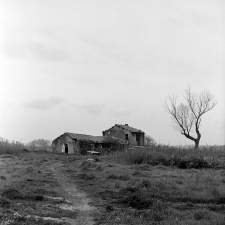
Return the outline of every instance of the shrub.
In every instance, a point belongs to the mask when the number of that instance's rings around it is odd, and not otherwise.
[[[216,168],[220,167],[220,168],[224,167],[225,163],[225,153],[221,150],[217,150],[213,151],[208,149],[202,149],[196,150],[190,149],[178,148],[162,145],[157,145],[141,149],[137,149],[129,150],[122,152],[118,152],[111,154],[111,158],[118,163],[137,164],[148,164],[154,166],[158,165],[169,166],[174,166],[181,169],[188,169],[193,168],[197,169],[206,168]]]

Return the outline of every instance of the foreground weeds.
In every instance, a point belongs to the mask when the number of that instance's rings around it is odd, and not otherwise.
[[[197,151],[174,148],[166,148],[161,146],[161,148],[147,149],[138,149],[125,152],[115,152],[110,155],[98,157],[96,161],[90,161],[86,156],[72,164],[68,164],[68,160],[64,157],[63,161],[67,168],[65,171],[74,181],[94,199],[93,204],[99,207],[99,214],[96,215],[96,224],[138,224],[145,225],[149,224],[160,225],[172,224],[192,225],[203,224],[212,225],[216,224],[220,225],[225,224],[225,170],[223,164],[225,155],[222,150],[206,149],[201,149]],[[74,156],[69,156],[71,161]]]
[[[14,154],[12,155],[0,155],[1,160],[8,163],[0,164],[5,171],[1,170],[0,173],[4,172],[7,178],[0,181],[0,225],[51,225],[55,224],[62,225],[69,225],[68,220],[76,219],[78,213],[61,207],[63,205],[72,204],[67,201],[64,195],[64,191],[57,180],[52,170],[49,166],[49,161],[52,167],[56,161],[56,157],[49,155],[51,154],[29,153]],[[11,156],[10,158],[6,158],[1,156]],[[3,168],[4,164],[7,168]]]
[[[60,217],[60,212],[68,216],[72,212],[59,210],[55,214],[56,206],[62,202],[54,202],[52,198],[46,196],[55,197],[59,191],[59,185],[50,172],[43,168],[43,165],[51,165],[53,161],[58,162],[61,168],[57,167],[61,172],[71,183],[75,183],[78,189],[85,191],[92,200],[92,204],[99,208],[95,215],[95,225],[112,225],[116,224],[125,225],[160,225],[225,225],[225,150],[211,148],[195,150],[177,148],[165,146],[154,146],[153,148],[139,149],[123,152],[115,152],[109,155],[96,157],[60,154],[56,155],[51,154],[35,157],[35,153],[24,155],[20,162],[24,165],[23,174],[20,176],[23,181],[1,191],[0,202],[0,208],[3,213],[12,210],[16,210],[22,215],[34,214],[41,216],[48,216],[46,212],[55,217]],[[20,219],[28,220],[17,224],[35,224],[31,218],[21,217]],[[6,175],[6,180],[1,178],[1,182],[5,182],[9,179]],[[44,224],[43,220],[40,224]],[[3,219],[4,214],[1,215]]]

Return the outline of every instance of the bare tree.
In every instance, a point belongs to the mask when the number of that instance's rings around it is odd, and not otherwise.
[[[148,146],[155,146],[156,144],[156,142],[154,138],[149,135],[145,135],[145,145]]]
[[[181,134],[185,136],[187,138],[195,142],[195,149],[197,149],[201,138],[201,134],[199,130],[202,115],[203,115],[209,111],[214,108],[217,103],[217,102],[214,98],[214,97],[208,90],[204,91],[203,90],[200,94],[192,93],[190,87],[190,86],[186,89],[184,97],[187,103],[187,104],[180,103],[177,107],[177,97],[173,95],[168,96],[168,98],[165,102],[164,106],[166,110],[172,117],[173,124],[174,128],[181,132]],[[194,130],[196,133],[197,137],[193,137],[190,133]],[[166,101],[169,100],[169,103]]]
[[[51,146],[51,142],[50,140],[40,139],[36,139],[38,140],[34,140],[28,143],[28,146],[32,149],[30,150],[34,150],[38,147],[40,147],[44,149],[45,150],[47,150],[48,147]]]

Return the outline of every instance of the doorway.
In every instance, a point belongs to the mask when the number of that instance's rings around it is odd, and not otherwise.
[[[140,146],[140,134],[137,133],[136,136],[136,141],[138,146]]]
[[[67,144],[65,144],[65,153],[68,154],[68,151],[69,149]]]

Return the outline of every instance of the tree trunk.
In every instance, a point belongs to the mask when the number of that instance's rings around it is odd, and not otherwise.
[[[200,140],[201,139],[201,135],[199,131],[195,133],[197,133],[197,138],[195,138],[191,136],[188,134],[182,133],[185,137],[195,142],[195,146],[194,149],[198,149]]]
[[[196,139],[195,144],[195,145],[194,149],[198,149],[199,145],[199,141],[201,140]]]
[[[194,149],[198,149],[200,140],[201,139],[201,135],[198,129],[198,127],[196,128],[197,138],[195,140],[195,145]]]

